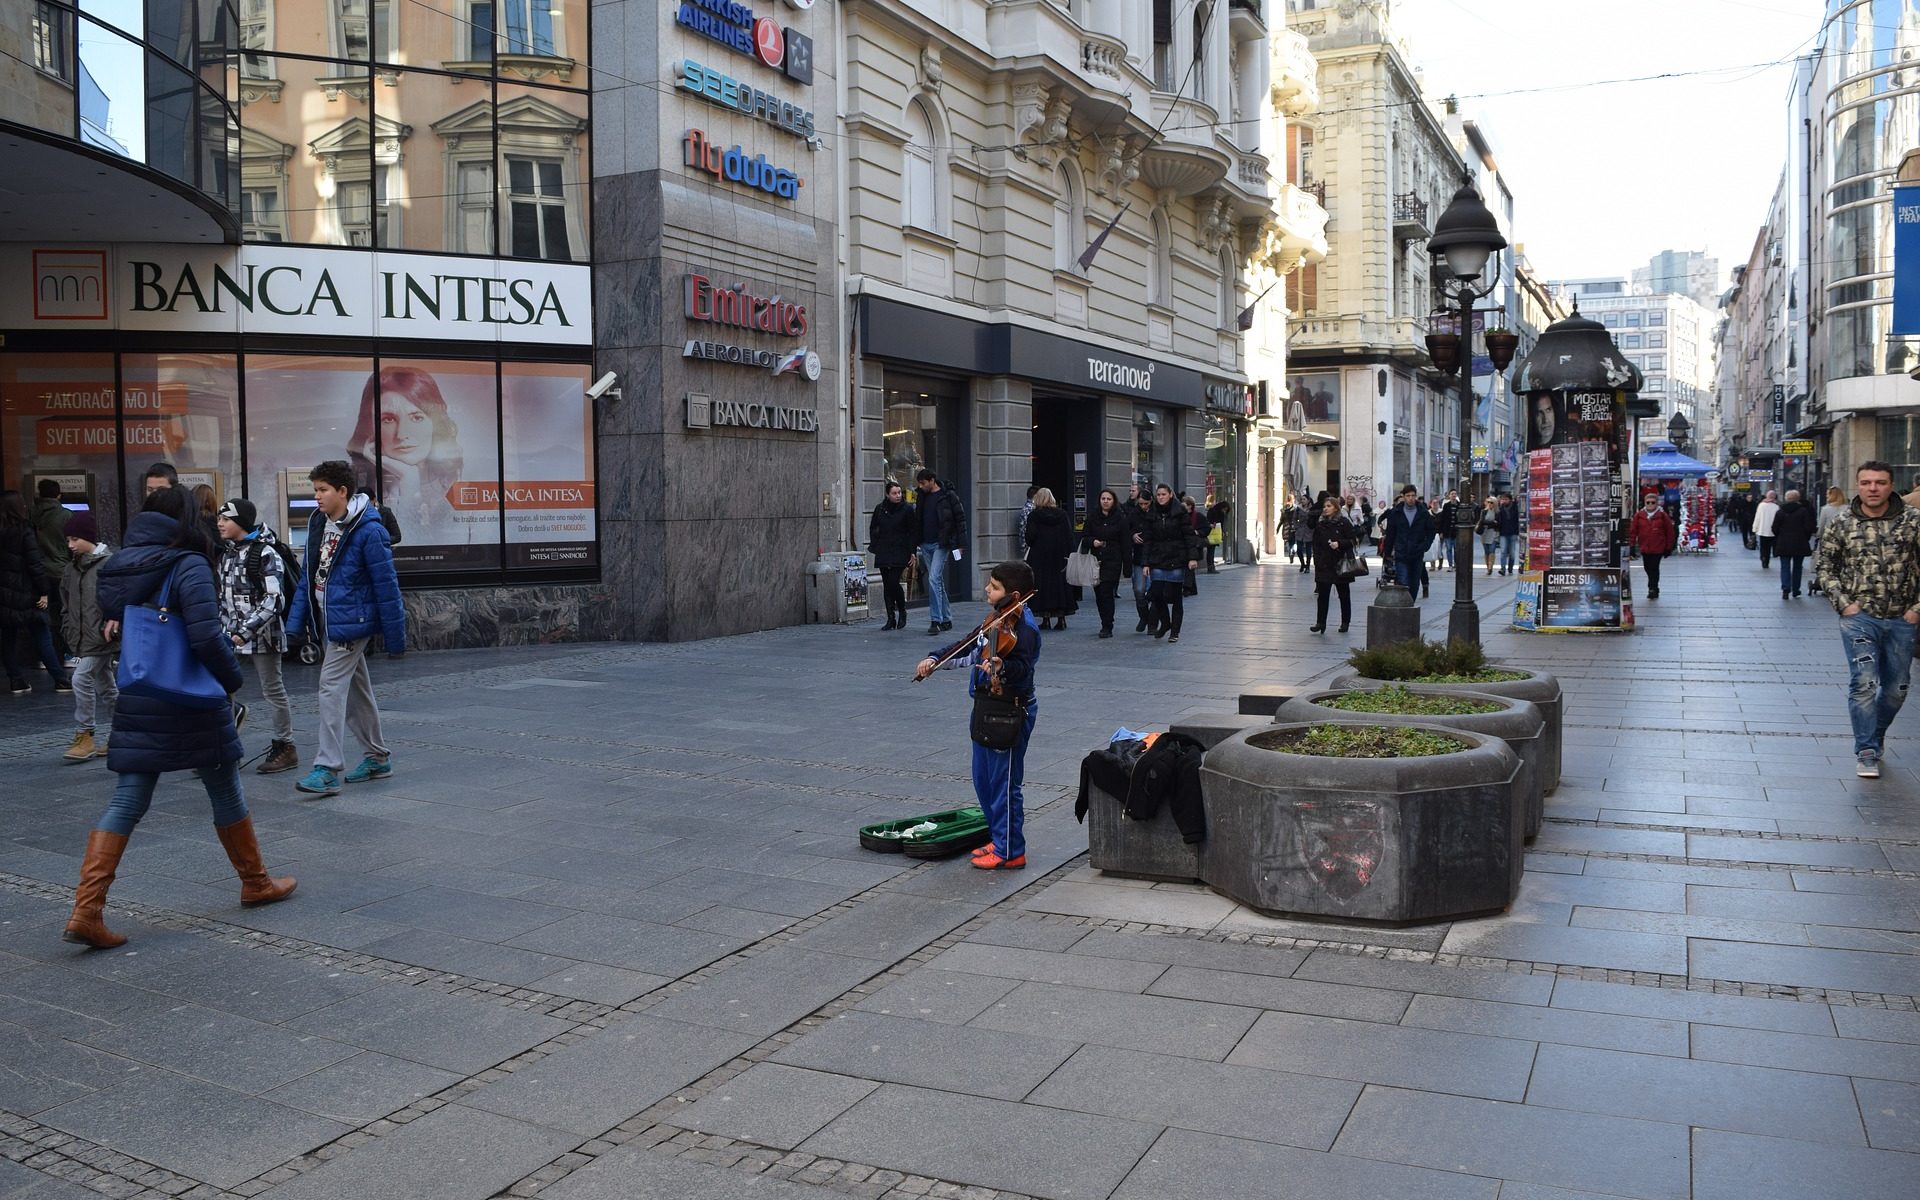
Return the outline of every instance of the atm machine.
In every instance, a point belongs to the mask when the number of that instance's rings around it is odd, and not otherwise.
[[[312,483],[304,470],[283,470],[280,474],[280,491],[281,501],[280,518],[276,532],[284,544],[294,551],[304,566],[306,562],[306,542],[310,519],[317,506],[314,496]]]
[[[87,471],[74,470],[68,471],[55,470],[32,472],[27,475],[27,497],[29,501],[38,496],[39,482],[49,479],[55,480],[61,488],[60,503],[72,512],[91,512],[93,498],[96,494],[94,473]]]

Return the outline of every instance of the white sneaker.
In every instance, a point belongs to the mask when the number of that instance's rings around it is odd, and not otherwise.
[[[1881,773],[1879,757],[1871,751],[1862,751],[1857,755],[1856,776],[1863,778],[1879,778]]]

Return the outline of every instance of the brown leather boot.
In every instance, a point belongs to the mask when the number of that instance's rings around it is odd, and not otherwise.
[[[103,918],[105,900],[128,840],[127,836],[95,829],[90,833],[75,894],[74,908],[63,935],[64,941],[89,945],[98,948],[110,948],[123,945],[128,939],[106,928]]]
[[[215,827],[220,841],[242,882],[241,903],[248,906],[267,904],[283,900],[295,890],[296,880],[292,877],[271,877],[265,872],[250,816],[223,827]]]
[[[264,774],[282,773],[299,765],[299,757],[295,745],[290,741],[275,740],[271,745],[269,754],[257,769],[257,773]]]

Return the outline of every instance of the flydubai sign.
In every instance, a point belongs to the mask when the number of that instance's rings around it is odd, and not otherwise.
[[[0,247],[0,260],[31,257],[0,276],[33,280],[23,296],[0,293],[0,324],[31,327],[46,322],[132,330],[443,338],[461,340],[524,340],[558,344],[592,344],[590,272],[585,266],[251,244],[238,247],[123,246],[102,249]],[[73,284],[87,261],[100,263],[97,283]]]

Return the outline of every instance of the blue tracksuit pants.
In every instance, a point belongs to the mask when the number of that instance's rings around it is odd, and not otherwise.
[[[1009,859],[1024,855],[1024,807],[1023,796],[1024,758],[1037,718],[1038,707],[1037,698],[1027,705],[1025,722],[1017,745],[1010,750],[992,750],[974,743],[972,747],[972,776],[978,802],[986,817],[996,854]]]

